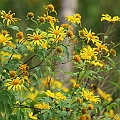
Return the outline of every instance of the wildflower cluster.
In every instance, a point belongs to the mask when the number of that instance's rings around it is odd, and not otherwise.
[[[36,24],[35,28],[30,28],[28,25],[26,29],[25,27],[25,32],[21,31],[19,27],[15,25],[17,21],[18,23],[22,19],[14,18],[15,12],[13,14],[11,10],[7,13],[4,9],[0,11],[0,17],[3,23],[1,27],[0,36],[0,97],[0,119],[19,120],[29,120],[27,119],[38,120],[104,120],[108,119],[110,120],[114,119],[116,120],[120,119],[120,115],[115,111],[116,105],[120,105],[119,93],[117,97],[115,97],[110,94],[108,94],[101,89],[100,85],[104,83],[108,75],[116,70],[120,60],[116,64],[113,58],[117,58],[117,54],[115,49],[120,43],[117,44],[107,43],[107,39],[109,39],[107,33],[97,34],[90,29],[90,30],[82,26],[82,16],[77,13],[72,16],[64,16],[68,23],[60,24],[58,19],[53,15],[57,13],[53,5],[49,4],[44,6],[45,12],[42,16],[41,14],[36,20],[33,12],[28,12],[26,16],[28,21]],[[103,13],[101,21],[106,20],[110,23],[113,24],[120,21],[120,17],[116,16],[112,18],[109,14],[104,15]],[[74,63],[73,64],[74,72],[67,72],[63,70],[58,70],[59,65],[65,64],[70,62]],[[60,76],[58,76],[58,71],[62,72],[64,74],[69,74],[72,78],[69,80],[62,80]],[[69,48],[72,44],[74,47],[73,55],[69,55]],[[120,88],[119,83],[112,81],[108,81],[118,88]],[[79,30],[74,34],[74,24]],[[43,29],[43,25],[47,24],[48,28],[45,30]]]

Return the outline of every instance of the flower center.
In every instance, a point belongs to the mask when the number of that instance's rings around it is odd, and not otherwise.
[[[20,83],[20,80],[19,79],[15,79],[12,81],[12,85],[16,85]]]
[[[54,29],[53,34],[58,35],[59,35],[60,31],[59,33],[59,30],[55,30]]]
[[[40,35],[36,35],[32,38],[34,38],[34,40],[40,40],[42,37]]]
[[[12,18],[12,15],[6,14],[6,18],[12,20],[13,16]]]
[[[6,39],[3,34],[2,36],[1,34],[0,39],[0,43],[7,41],[6,40]]]

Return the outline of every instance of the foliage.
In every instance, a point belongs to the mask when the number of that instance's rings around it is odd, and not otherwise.
[[[120,115],[114,110],[119,109],[119,103],[119,93],[116,97],[112,98],[112,95],[104,92],[99,86],[112,72],[117,71],[117,65],[119,64],[120,60],[116,62],[114,58],[118,59],[117,58],[115,49],[120,43],[116,44],[111,43],[107,43],[108,39],[109,39],[108,32],[110,30],[110,26],[115,23],[120,21],[120,18],[117,16],[112,17],[107,14],[102,14],[101,21],[108,21],[109,26],[106,33],[101,33],[95,34],[92,30],[88,30],[84,26],[82,28],[81,15],[77,13],[72,16],[64,16],[68,23],[59,25],[59,21],[56,17],[52,15],[57,13],[52,4],[43,6],[46,11],[43,15],[35,19],[34,13],[31,12],[27,13],[26,18],[29,22],[36,24],[35,29],[28,26],[25,29],[26,32],[24,33],[20,30],[19,26],[15,25],[17,21],[18,22],[23,19],[14,18],[15,13],[7,12],[3,10],[0,11],[0,15],[2,23],[0,35],[0,66],[1,64],[0,73],[0,115],[0,119],[7,120],[26,120],[30,119],[37,120],[89,120],[110,120],[114,119],[116,120],[120,119]],[[58,65],[65,64],[69,62],[73,62],[73,67],[76,71],[67,73],[66,71],[59,70],[64,74],[68,74],[71,76],[71,80],[61,80],[61,78],[57,77]],[[72,56],[69,55],[69,47],[74,44],[74,51]],[[113,85],[115,85],[119,90],[120,86],[116,81],[108,81]],[[68,88],[64,86],[64,82],[68,82],[72,84]],[[75,35],[73,31],[75,26],[77,30],[79,25],[79,29]],[[50,26],[45,30],[43,28],[45,23]],[[81,45],[81,49],[78,45],[79,42]]]

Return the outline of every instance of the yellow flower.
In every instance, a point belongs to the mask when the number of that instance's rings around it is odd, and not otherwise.
[[[38,114],[34,115],[33,116],[33,112],[29,112],[28,115],[30,119],[34,120],[38,120],[37,115]]]
[[[12,54],[8,52],[1,51],[0,53],[1,57],[1,61],[4,62],[5,62],[9,59]],[[20,60],[21,59],[21,55],[19,54],[13,54],[12,58],[15,58]]]
[[[114,16],[113,19],[110,15],[106,14],[102,14],[102,16],[101,21],[105,20],[109,22],[114,23],[120,21],[120,18],[118,16]]]
[[[63,51],[62,47],[58,46],[57,46],[56,50],[58,53],[62,53]]]
[[[2,30],[1,33],[5,36],[7,34],[8,34],[10,33],[6,30]]]
[[[24,36],[23,32],[19,31],[20,32],[16,33],[16,37],[20,39],[24,38]]]
[[[14,78],[16,75],[16,71],[14,70],[13,70],[9,72],[11,78],[12,76]]]
[[[97,57],[98,53],[95,48],[91,48],[91,46],[87,45],[85,48],[84,46],[80,52],[80,58],[86,60],[88,62],[92,60],[97,60]]]
[[[66,16],[65,19],[67,19],[68,22],[75,24],[76,23],[81,25],[81,15],[77,13],[72,16]]]
[[[72,82],[73,88],[76,84],[76,80],[74,79],[70,79],[71,84]]]
[[[75,62],[79,62],[80,60],[80,56],[78,55],[74,55],[73,59]]]
[[[93,33],[91,29],[89,32],[86,28],[82,28],[84,29],[79,31],[80,38],[85,39],[87,40],[87,44],[90,42],[88,41],[92,41],[94,43],[99,42],[99,37],[95,35],[94,31]]]
[[[73,35],[73,32],[70,30],[67,31],[67,36],[70,37],[74,36]]]
[[[4,86],[7,86],[8,88],[8,90],[13,89],[15,91],[21,90],[23,86],[23,79],[21,79],[18,77],[14,79],[9,79],[5,82]]]
[[[36,104],[35,103],[34,108],[41,109],[50,109],[50,106],[48,104],[42,103],[40,104]]]
[[[67,24],[61,24],[61,28],[62,27],[69,29],[71,32],[73,29],[73,27],[71,25]]]
[[[66,100],[66,95],[65,97],[62,93],[58,92],[55,94],[55,98],[59,100]]]
[[[20,68],[21,71],[26,71],[30,68],[26,65],[28,64],[21,64],[19,68]]]
[[[27,95],[27,99],[28,98],[32,100],[34,100],[38,94],[40,92],[37,90],[33,91],[35,92],[31,92]]]
[[[0,43],[4,45],[5,45],[11,42],[10,40],[13,38],[8,34],[6,32],[5,36],[4,33],[0,33]]]
[[[34,18],[34,13],[32,12],[28,12],[27,15],[28,18]]]
[[[100,51],[105,50],[107,53],[109,51],[106,45],[104,44],[101,43],[103,42],[96,42],[96,44],[95,44]]]
[[[51,25],[51,28],[47,31],[49,32],[48,37],[50,37],[50,41],[51,40],[58,42],[65,39],[66,35],[65,30],[63,27]]]
[[[27,34],[28,41],[29,40],[33,41],[30,43],[33,43],[35,45],[40,45],[40,46],[44,43],[42,42],[46,42],[45,37],[46,39],[46,32],[43,32],[39,33],[39,31],[35,31],[35,32],[32,33],[34,34]]]
[[[37,20],[41,23],[44,23],[45,21],[45,17],[41,17],[43,16],[39,17],[38,18]]]
[[[55,96],[56,95],[49,90],[46,90],[48,91],[44,93],[51,98],[54,98]]]
[[[110,49],[110,52],[115,58],[116,54],[116,50],[112,49]]]
[[[108,94],[99,88],[97,88],[99,95],[105,100],[107,100],[111,102],[112,101],[112,97],[111,94]]]
[[[93,108],[95,107],[91,104],[88,104],[88,108],[91,110],[95,109]]]
[[[94,93],[88,90],[84,90],[86,89],[82,88],[82,92],[80,92],[83,97],[87,100],[91,102],[92,102],[96,103],[101,101],[100,97],[99,96],[95,96],[92,94]]]
[[[91,64],[95,66],[100,66],[100,68],[105,67],[105,66],[104,62],[103,62],[99,60],[95,61],[91,61]]]
[[[56,18],[49,15],[45,15],[44,13],[44,17],[46,21],[47,20],[51,25],[54,25],[55,22],[59,22],[57,18],[56,20]]]
[[[58,13],[54,10],[54,6],[51,4],[50,4],[46,6],[45,4],[44,8],[48,10],[46,11],[55,12],[56,14]]]
[[[11,14],[11,10],[10,9],[8,13],[7,14],[4,10],[0,11],[2,12],[1,18],[3,18],[3,23],[7,22],[6,23],[7,26],[13,23],[14,25],[16,21],[21,20],[18,18],[13,18],[13,14],[14,15],[16,14],[14,13]]]

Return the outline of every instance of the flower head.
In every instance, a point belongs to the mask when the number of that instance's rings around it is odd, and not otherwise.
[[[30,39],[32,44],[33,43],[35,45],[42,46],[40,47],[45,48],[45,44],[47,48],[47,41],[45,40],[46,36],[46,32],[43,32],[39,33],[39,31],[35,31],[35,32],[32,33],[34,34],[27,34],[27,37],[29,41]]]
[[[101,21],[105,20],[111,23],[114,23],[120,21],[120,18],[118,16],[114,16],[113,19],[110,15],[106,14],[102,14],[102,16]]]
[[[24,36],[23,32],[19,31],[20,32],[16,33],[16,37],[20,39],[24,38]]]
[[[34,108],[41,109],[50,109],[50,106],[48,104],[42,103],[40,104],[36,104],[35,103]]]
[[[57,42],[65,39],[66,35],[65,30],[63,27],[51,25],[51,28],[48,30],[49,34],[48,35],[52,41],[56,41]]]
[[[13,70],[9,72],[10,76],[10,77],[14,78],[16,76],[16,72],[17,71]]]
[[[10,9],[8,13],[7,13],[3,10],[4,11],[0,11],[2,12],[1,17],[3,19],[3,23],[7,22],[6,23],[7,26],[13,23],[14,25],[15,23],[16,22],[21,19],[17,18],[13,18],[13,14],[14,15],[16,14],[14,13],[11,14],[11,10]]]
[[[91,46],[87,45],[85,48],[84,46],[80,52],[80,55],[81,59],[85,59],[84,60],[89,62],[89,61],[93,60],[97,60],[97,56],[98,52],[94,50],[97,50],[95,48],[91,48]]]
[[[84,29],[79,31],[80,38],[85,39],[87,40],[87,44],[90,42],[88,41],[92,41],[94,43],[99,42],[99,37],[95,35],[94,31],[93,33],[91,29],[89,32],[86,28],[82,28]]]
[[[13,89],[15,91],[21,90],[23,86],[23,79],[21,79],[18,77],[13,79],[8,79],[4,85],[5,86],[9,87],[8,88],[8,90]]]
[[[43,7],[49,12],[55,12],[57,15],[57,12],[55,10],[53,5],[51,4],[48,5]]]
[[[55,18],[55,17],[48,15],[44,14],[44,16],[45,20],[49,22],[50,24],[54,25],[55,22],[59,22],[58,19]]]
[[[12,42],[10,41],[12,38],[8,33],[4,34],[3,32],[1,33],[0,34],[0,43],[4,45],[7,45],[5,44]]]
[[[51,98],[54,98],[55,96],[56,95],[49,90],[46,90],[48,91],[44,93]]]
[[[86,90],[83,88],[82,87],[82,92],[80,92],[83,97],[87,100],[91,102],[92,102],[96,103],[101,101],[99,96],[94,96],[92,91]]]
[[[76,24],[76,23],[81,25],[81,15],[77,13],[72,16],[67,16],[65,17],[67,21],[71,23]]]
[[[62,93],[58,92],[55,94],[55,98],[59,100],[66,100],[66,95],[65,97]]]
[[[34,18],[34,13],[32,12],[28,12],[27,14],[27,18]]]

